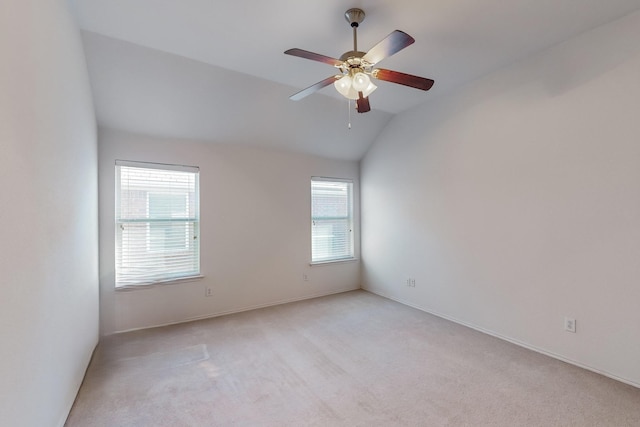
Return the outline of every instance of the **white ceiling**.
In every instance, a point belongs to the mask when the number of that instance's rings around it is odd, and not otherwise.
[[[426,1],[404,0],[275,0],[262,2],[245,0],[224,1],[202,0],[72,0],[82,30],[94,89],[99,123],[116,127],[131,127],[140,132],[226,142],[227,138],[259,141],[262,134],[266,144],[332,157],[357,159],[361,157],[377,134],[394,114],[426,102],[512,62],[640,8],[640,0],[434,0]],[[354,130],[347,132],[347,106],[331,86],[299,102],[285,100],[289,95],[335,73],[328,65],[282,54],[285,49],[296,47],[335,57],[352,48],[352,32],[343,14],[349,7],[361,7],[367,15],[358,32],[358,50],[366,50],[397,28],[415,37],[416,43],[382,62],[382,67],[435,79],[432,91],[425,92],[385,82],[370,96],[372,111],[354,118]],[[189,78],[192,86],[188,90],[209,99],[189,103],[185,111],[191,115],[175,121],[184,123],[173,128],[159,112],[140,117],[136,128],[135,112],[129,112],[128,119],[118,112],[133,106],[140,107],[151,98],[160,103],[159,93],[171,91],[162,85],[189,85]],[[228,112],[222,114],[228,129],[221,133],[216,131],[216,124],[193,116],[194,110],[214,114],[233,107],[233,121]],[[170,68],[154,82],[146,82],[148,93],[140,84],[150,72],[166,65]],[[254,131],[234,134],[232,127],[238,128],[255,122]],[[326,147],[326,142],[330,137],[352,142]],[[233,93],[240,94],[244,107],[232,104]],[[184,95],[183,91],[166,93],[172,101]],[[211,79],[224,79],[231,83],[217,85]],[[123,74],[140,72],[137,80]],[[298,122],[313,128],[301,131]],[[156,131],[152,133],[154,117],[158,119]],[[231,92],[217,96],[222,87]],[[209,67],[211,80],[204,76]],[[297,135],[298,141],[286,140]]]

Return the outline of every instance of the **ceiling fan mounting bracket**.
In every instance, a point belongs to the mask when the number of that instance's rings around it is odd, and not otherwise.
[[[363,10],[358,8],[351,8],[345,12],[345,18],[351,27],[357,27],[365,19],[365,14]]]

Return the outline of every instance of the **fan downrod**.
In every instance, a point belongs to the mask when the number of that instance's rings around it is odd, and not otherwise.
[[[358,54],[357,43],[357,29],[359,25],[365,18],[365,14],[363,10],[358,8],[351,8],[345,12],[345,18],[352,28],[353,32],[353,51],[343,54],[341,58],[343,61],[347,58],[351,56],[356,56],[352,53]],[[364,56],[364,52],[363,54],[358,56],[359,57]]]

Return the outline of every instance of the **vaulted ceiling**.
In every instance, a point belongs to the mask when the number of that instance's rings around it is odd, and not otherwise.
[[[352,160],[360,159],[390,119],[405,110],[436,101],[442,95],[510,63],[640,8],[640,0],[438,0],[426,1],[404,0],[320,0],[226,1],[198,0],[71,0],[81,27],[100,125],[164,137],[256,145]],[[367,50],[396,28],[416,38],[416,43],[380,63],[382,67],[435,79],[435,85],[428,93],[382,81],[370,98],[372,111],[365,114],[349,113],[347,102],[330,86],[298,102],[288,100],[288,96],[335,73],[331,66],[282,54],[286,49],[296,47],[335,57],[352,48],[352,32],[343,14],[350,7],[361,7],[367,15],[358,32],[358,50]]]

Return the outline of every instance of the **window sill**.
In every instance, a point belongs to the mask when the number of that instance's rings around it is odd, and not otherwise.
[[[116,286],[114,291],[121,292],[125,292],[146,289],[168,285],[171,285],[203,279],[205,277],[202,275],[195,275],[191,276],[169,279],[150,283],[144,283],[132,285]]]
[[[308,265],[315,266],[319,266],[338,263],[353,262],[359,261],[358,260],[358,258],[353,257],[355,258],[347,258],[332,260],[314,262],[310,262],[310,264]]]

